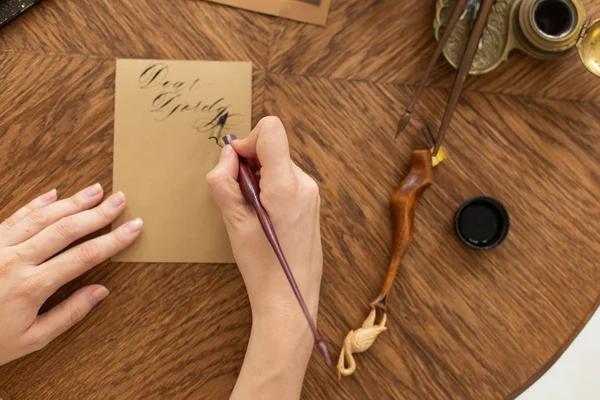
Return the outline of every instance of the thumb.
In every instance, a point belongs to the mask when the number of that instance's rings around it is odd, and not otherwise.
[[[238,206],[242,206],[246,203],[237,182],[239,167],[239,160],[237,154],[231,145],[226,145],[222,150],[218,164],[206,175],[206,180],[211,190],[213,197],[222,211]]]
[[[91,285],[78,290],[65,300],[47,312],[38,316],[35,321],[25,334],[26,343],[34,350],[38,350],[42,348],[83,319],[97,304],[108,296],[109,292],[106,288],[100,285]]]

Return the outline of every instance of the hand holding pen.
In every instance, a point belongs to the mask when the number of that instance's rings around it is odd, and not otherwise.
[[[254,209],[248,202],[241,191],[238,177],[240,165],[237,155],[260,162],[260,200],[269,215],[281,245],[312,319],[316,321],[323,261],[322,256],[319,219],[320,199],[317,185],[312,179],[292,162],[285,130],[278,118],[269,117],[263,119],[246,139],[236,140],[223,148],[219,163],[207,177],[214,197],[222,212],[237,263],[246,285],[252,309],[253,323],[248,355],[244,366],[260,361],[260,365],[294,354],[294,366],[305,367],[312,351],[314,337],[273,249],[267,239]],[[256,357],[251,357],[253,345],[257,350],[263,341],[267,341],[265,352],[256,350]]]

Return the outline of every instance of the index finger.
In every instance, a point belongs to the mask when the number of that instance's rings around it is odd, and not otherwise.
[[[290,155],[288,138],[284,127],[281,121],[278,117],[270,116],[260,120],[249,136],[244,139],[232,141],[232,146],[240,156],[247,158],[257,158],[261,166],[261,179],[279,178],[290,179],[294,177],[293,164]]]

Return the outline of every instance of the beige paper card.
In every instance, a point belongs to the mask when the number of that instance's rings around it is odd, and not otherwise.
[[[290,19],[302,22],[324,26],[326,23],[331,1],[332,0],[207,0],[209,1],[235,7],[257,12]]]
[[[204,177],[218,162],[220,148],[210,136],[216,133],[215,127],[221,115],[229,114],[224,134],[233,132],[239,137],[247,136],[251,128],[251,96],[252,64],[247,62],[176,61],[119,59],[117,63],[116,76],[113,191],[123,191],[127,199],[127,211],[112,225],[115,227],[132,218],[141,217],[144,221],[144,229],[137,241],[127,250],[114,258],[115,261],[150,262],[228,263],[235,262],[220,212],[211,195]]]

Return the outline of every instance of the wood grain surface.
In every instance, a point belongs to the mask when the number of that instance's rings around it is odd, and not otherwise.
[[[6,27],[0,34],[0,220],[37,194],[56,187],[64,197],[97,180],[111,190],[115,57],[138,57],[253,61],[253,121],[268,113],[280,116],[288,130],[294,160],[319,182],[322,195],[322,224],[325,261],[319,326],[336,358],[346,332],[361,325],[387,271],[392,235],[389,195],[407,173],[411,150],[424,144],[420,130],[438,128],[454,73],[445,61],[439,62],[415,112],[412,125],[395,141],[395,127],[435,46],[432,25],[435,1],[334,0],[327,26],[320,28],[196,0],[94,0],[46,0]],[[600,189],[600,81],[587,73],[574,53],[560,60],[546,63],[517,54],[493,74],[470,78],[447,137],[448,160],[434,170],[434,184],[424,195],[416,211],[414,238],[389,298],[389,328],[368,353],[357,355],[358,372],[338,385],[334,369],[327,367],[315,351],[306,376],[302,399],[501,399],[514,397],[554,361],[600,303],[600,243],[598,194]],[[41,351],[0,368],[0,397],[7,400],[78,399],[226,399],[235,383],[250,332],[250,308],[241,277],[235,265],[129,264],[105,263],[62,288],[45,304],[47,309],[85,284],[102,283],[112,294],[87,319]],[[511,232],[499,249],[478,253],[462,245],[453,234],[453,215],[462,202],[478,195],[493,196],[503,202],[511,216]],[[600,17],[600,2],[583,0],[591,14]]]

